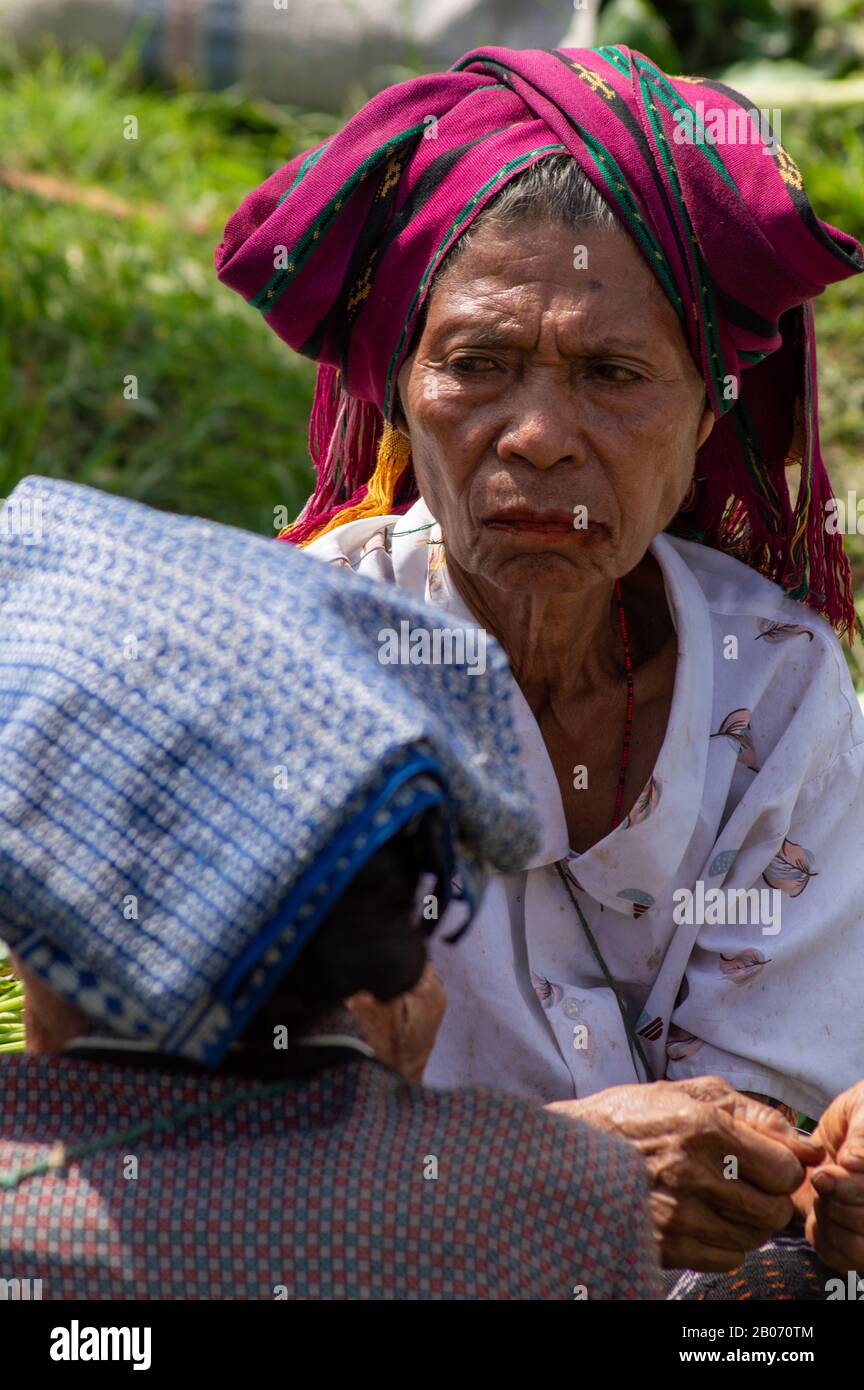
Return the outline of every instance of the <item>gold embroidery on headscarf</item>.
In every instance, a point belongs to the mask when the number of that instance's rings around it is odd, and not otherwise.
[[[401,175],[403,167],[403,161],[401,157],[391,154],[385,167],[384,178],[375,199],[382,199],[397,183]]]
[[[569,64],[580,78],[594,91],[601,94],[609,100],[617,100],[617,92],[596,72],[582,64],[574,61]]]
[[[782,146],[777,144],[777,166],[782,179],[790,186],[800,190],[804,187],[802,175],[798,167]]]
[[[376,247],[371,253],[364,269],[355,282],[348,297],[346,311],[349,316],[353,316],[360,305],[368,296],[372,287],[372,271],[373,263],[379,251]]]

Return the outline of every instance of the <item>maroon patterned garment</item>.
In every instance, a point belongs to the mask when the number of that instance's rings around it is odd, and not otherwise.
[[[179,1068],[170,1058],[106,1059],[9,1057],[0,1065],[0,1274],[10,1279],[41,1280],[42,1299],[633,1299],[660,1296],[659,1274],[649,1222],[643,1161],[630,1145],[503,1095],[477,1090],[432,1091],[407,1083],[375,1061],[331,1053],[317,1057],[317,1070],[276,1082]],[[43,1167],[60,1143],[67,1147],[67,1167],[11,1179],[14,1170]],[[178,1113],[204,1109],[178,1124]]]

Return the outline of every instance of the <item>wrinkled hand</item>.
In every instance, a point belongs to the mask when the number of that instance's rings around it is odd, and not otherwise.
[[[814,1134],[824,1145],[825,1161],[810,1171],[794,1199],[795,1205],[805,1218],[805,1229],[808,1240],[823,1261],[836,1271],[864,1273],[864,1080],[837,1097],[825,1111]]]
[[[803,1182],[805,1164],[818,1162],[823,1152],[818,1143],[799,1135],[777,1111],[744,1096],[719,1077],[702,1077],[694,1080],[614,1087],[584,1100],[556,1102],[545,1108],[593,1123],[634,1143],[645,1159],[649,1173],[651,1214],[664,1268],[692,1268],[709,1273],[737,1268],[747,1250],[756,1248],[785,1226],[793,1213],[791,1195]]]
[[[420,1081],[446,1009],[446,993],[443,983],[431,964],[427,963],[422,976],[414,988],[386,1003],[380,1001],[368,991],[360,991],[344,1001],[358,1020],[366,1040],[374,1050],[377,1059],[393,1067],[408,1081]]]

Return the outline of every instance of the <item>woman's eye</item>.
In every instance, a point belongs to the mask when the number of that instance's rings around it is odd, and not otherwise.
[[[494,369],[496,364],[487,358],[475,355],[467,355],[454,359],[450,362],[450,369],[458,374],[473,375],[485,374],[490,369]]]
[[[593,368],[594,373],[600,375],[603,380],[622,383],[632,382],[641,379],[640,374],[633,369],[620,364],[608,363],[596,363]]]

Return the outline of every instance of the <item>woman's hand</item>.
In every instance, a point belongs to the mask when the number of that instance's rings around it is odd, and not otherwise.
[[[818,1162],[823,1152],[818,1142],[801,1136],[773,1109],[742,1095],[719,1077],[704,1077],[691,1080],[615,1087],[582,1100],[552,1103],[546,1109],[592,1123],[633,1142],[646,1160],[651,1188],[650,1202],[662,1266],[711,1272],[735,1269],[747,1251],[757,1247],[786,1225],[794,1210],[790,1196],[802,1185],[805,1164]]]
[[[840,1272],[864,1272],[864,1080],[837,1097],[823,1114],[814,1135],[824,1144],[825,1161],[807,1174],[806,1180],[794,1196],[794,1203],[804,1217],[807,1239],[825,1263]]]

